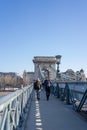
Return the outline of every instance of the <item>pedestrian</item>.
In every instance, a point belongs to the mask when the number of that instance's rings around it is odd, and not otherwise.
[[[49,100],[50,92],[51,81],[50,80],[47,76],[44,82],[45,89],[46,93],[46,97],[47,101]]]
[[[40,96],[41,86],[41,82],[39,78],[34,82],[34,88],[36,92],[37,100],[40,100]]]

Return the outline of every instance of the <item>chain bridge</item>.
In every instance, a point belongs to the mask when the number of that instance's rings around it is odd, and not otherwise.
[[[77,81],[73,78],[69,76],[67,76],[63,73],[59,73],[59,77],[55,77],[57,76],[56,65],[57,61],[55,57],[34,57],[33,62],[34,62],[35,72],[32,78],[36,79],[39,77],[43,82],[44,78],[48,76],[51,80],[52,81],[50,98],[47,102],[46,97],[44,86],[43,85],[41,91],[40,96],[40,100],[38,101],[36,97],[36,93],[33,86],[33,82],[23,87],[21,87],[17,90],[5,96],[1,97],[0,98],[0,130],[59,130],[74,130],[86,130],[87,128],[87,82],[85,81]]]
[[[56,61],[59,60],[60,56],[61,55],[57,55],[58,59],[56,57],[48,56],[50,57],[46,56],[42,57],[44,56],[38,56],[34,57],[33,61],[34,63],[35,75],[34,76],[36,80],[38,77],[43,80],[43,78],[44,80],[46,76],[50,78],[50,80],[58,80],[58,79],[62,81],[66,81],[66,80],[70,81],[74,81],[75,79],[75,77],[71,77],[67,75],[66,75],[63,73],[59,73],[59,67],[60,61]],[[57,72],[58,70],[58,74]]]

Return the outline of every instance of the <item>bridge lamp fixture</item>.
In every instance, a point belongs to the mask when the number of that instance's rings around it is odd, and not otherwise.
[[[61,61],[61,55],[57,55],[55,56],[56,58],[57,70],[57,78],[59,73],[60,72],[59,67],[59,65]]]

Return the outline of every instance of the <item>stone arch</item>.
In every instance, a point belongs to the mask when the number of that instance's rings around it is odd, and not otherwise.
[[[48,73],[49,78],[52,80],[54,80],[56,77],[56,59],[57,58],[53,57],[48,56],[50,57],[46,56],[38,56],[34,57],[33,61],[34,65],[35,79],[37,79],[37,77],[42,78],[40,77],[41,75],[41,74],[43,71]]]

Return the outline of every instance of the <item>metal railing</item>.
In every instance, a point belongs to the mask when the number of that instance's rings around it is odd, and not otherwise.
[[[0,99],[0,130],[16,130],[20,127],[22,126],[23,122],[24,119],[25,121],[25,115],[27,108],[28,105],[30,105],[31,98],[32,96],[33,86],[32,84],[28,86],[17,90],[18,91],[12,92],[12,93],[5,96],[1,98]]]
[[[57,82],[56,85],[56,87],[54,87],[54,84],[51,89],[52,89],[53,94],[58,98],[60,98],[60,100],[66,102],[66,104],[72,104],[74,110],[79,111],[85,106],[85,109],[83,109],[87,111],[87,99],[86,101],[87,97],[87,82]]]

